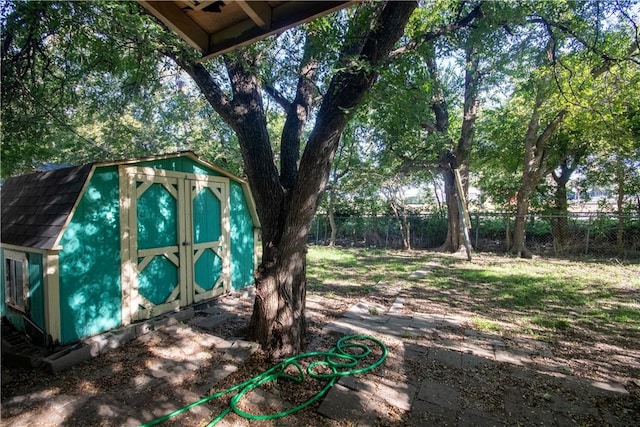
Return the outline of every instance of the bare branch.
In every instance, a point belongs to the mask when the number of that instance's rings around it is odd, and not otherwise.
[[[591,73],[594,78],[598,77],[612,68],[615,63],[620,62],[624,60],[629,60],[640,65],[640,61],[632,57],[634,53],[640,49],[640,45],[639,45],[637,40],[633,41],[627,50],[627,57],[620,60],[609,57],[603,57],[604,61],[603,65],[601,67],[593,69]]]
[[[182,57],[166,50],[159,50],[166,56],[171,59],[182,69],[189,75],[198,86],[210,104],[227,123],[232,125],[232,108],[231,101],[218,84],[206,68],[202,64],[183,59]]]
[[[628,50],[626,56],[620,57],[615,57],[599,49],[595,41],[590,43],[566,25],[566,24],[546,19],[542,16],[538,16],[527,19],[530,23],[540,23],[550,28],[551,27],[557,28],[564,33],[570,36],[580,43],[589,51],[601,57],[604,62],[603,67],[607,69],[609,69],[613,63],[629,61],[640,64],[640,60],[636,59],[633,55],[635,51],[639,49],[640,43],[639,45],[637,31],[635,39]]]
[[[484,15],[481,8],[483,3],[481,2],[465,16],[460,18],[454,22],[443,26],[422,35],[418,38],[410,41],[406,44],[391,52],[389,56],[392,59],[414,50],[422,44],[436,40],[440,37],[456,32],[462,28],[470,26],[475,20],[480,18]]]
[[[280,92],[271,85],[266,83],[262,85],[262,89],[273,98],[276,102],[278,104],[286,111],[290,108],[291,102],[286,99]]]

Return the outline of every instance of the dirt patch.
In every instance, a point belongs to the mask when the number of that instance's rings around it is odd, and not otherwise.
[[[399,297],[403,302],[395,312],[400,320],[421,312],[433,318],[450,319],[450,323],[431,331],[418,331],[388,340],[389,356],[384,365],[358,378],[376,383],[406,383],[418,388],[418,396],[427,394],[424,384],[438,384],[445,390],[454,390],[458,404],[468,409],[466,413],[499,414],[515,412],[514,424],[527,423],[526,412],[549,407],[549,423],[562,411],[563,422],[587,425],[610,425],[634,425],[640,416],[640,342],[635,331],[627,331],[626,335],[603,330],[559,330],[538,340],[510,332],[506,325],[491,331],[474,320],[484,313],[470,310],[469,293],[412,282],[394,281],[394,293],[389,293],[390,285],[370,286],[356,298],[384,310],[392,310]],[[44,425],[139,425],[213,393],[243,382],[274,365],[259,351],[248,357],[235,357],[233,352],[219,350],[212,344],[213,336],[231,343],[244,335],[250,318],[252,298],[222,297],[218,306],[227,316],[223,322],[204,322],[210,314],[199,312],[191,323],[152,332],[128,344],[54,376],[39,370],[2,369],[2,425],[29,424],[28,420],[38,420]],[[307,350],[328,351],[342,335],[327,331],[326,326],[346,313],[356,303],[351,294],[341,294],[339,285],[329,283],[326,287],[318,285],[308,293],[307,310],[308,325]],[[289,408],[311,397],[325,386],[323,381],[307,379],[302,385],[288,380],[271,383],[241,402],[239,408],[258,415]],[[480,342],[483,336],[496,336],[504,346],[527,354],[526,367],[512,362],[491,362],[480,357],[449,351],[442,343],[463,348],[463,342]],[[381,402],[377,407],[373,425],[437,425],[437,418],[427,418],[427,412],[405,410]],[[321,401],[283,419],[260,422],[266,426],[294,425],[339,426],[353,425],[351,420],[333,420],[318,413]],[[164,425],[195,426],[206,424],[225,409],[228,399],[218,399],[192,409]],[[595,383],[618,383],[629,392],[614,398],[611,394],[592,392]],[[250,426],[251,422],[231,412],[218,426]],[[452,363],[452,354],[461,356]],[[546,420],[528,419],[532,423]],[[459,414],[457,422],[465,423]]]

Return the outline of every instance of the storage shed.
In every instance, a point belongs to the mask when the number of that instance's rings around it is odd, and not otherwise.
[[[88,164],[9,178],[3,183],[1,193],[1,247],[3,288],[1,305],[2,315],[18,329],[35,331],[52,343],[69,344],[82,338],[188,306],[252,284],[256,262],[256,235],[259,223],[250,189],[245,181],[189,152],[182,152],[145,158]]]

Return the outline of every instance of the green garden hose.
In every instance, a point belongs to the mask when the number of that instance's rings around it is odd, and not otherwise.
[[[387,347],[379,340],[370,336],[357,334],[345,336],[339,339],[334,347],[327,352],[310,352],[293,356],[277,364],[266,371],[242,383],[208,396],[140,426],[145,427],[157,425],[183,413],[199,405],[231,393],[236,392],[229,400],[229,405],[215,418],[207,425],[212,427],[232,411],[245,418],[253,420],[268,420],[283,417],[299,411],[312,404],[322,397],[334,384],[340,377],[364,373],[372,370],[383,363],[387,356]],[[305,378],[305,372],[297,361],[304,358],[321,358],[309,364],[306,370],[306,375],[313,378],[329,380],[324,388],[308,400],[295,407],[276,413],[263,415],[251,414],[238,408],[238,404],[245,394],[267,382],[272,382],[282,378],[302,383]],[[358,362],[371,354],[371,347],[361,342],[354,342],[354,340],[374,342],[381,350],[381,356],[372,364],[362,367],[358,367]],[[285,372],[291,366],[295,367],[296,374],[292,375]],[[327,369],[331,372],[323,374],[317,372],[318,367]],[[347,350],[356,349],[355,354]]]

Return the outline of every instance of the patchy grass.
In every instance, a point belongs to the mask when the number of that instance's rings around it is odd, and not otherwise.
[[[478,316],[474,316],[471,320],[472,324],[475,329],[487,332],[493,332],[499,334],[503,334],[504,330],[503,326],[496,322]]]
[[[319,246],[310,246],[307,257],[308,273],[307,277],[310,284],[331,283],[349,284],[356,286],[373,286],[379,282],[397,278],[406,279],[411,272],[422,267],[431,257],[424,252],[422,256],[419,252],[408,253],[375,249],[371,250],[364,249],[334,248]]]
[[[392,286],[400,286],[411,295],[417,311],[426,301],[473,312],[474,328],[493,332],[524,334],[544,339],[551,339],[557,334],[583,334],[597,333],[616,334],[623,338],[634,339],[640,335],[640,263],[623,264],[615,260],[576,260],[537,258],[528,260],[493,254],[474,254],[473,261],[469,262],[457,255],[420,251],[411,253],[396,251],[349,248],[332,248],[313,246],[309,248],[308,265],[308,277],[311,291],[326,295],[366,296],[377,282],[383,281]]]

